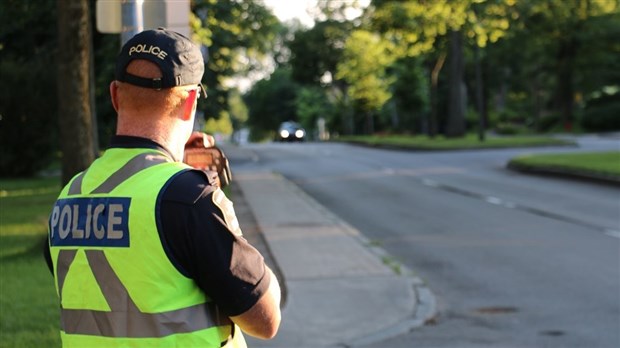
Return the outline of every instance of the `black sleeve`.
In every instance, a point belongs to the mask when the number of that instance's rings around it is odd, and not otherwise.
[[[229,316],[239,315],[251,308],[267,290],[270,282],[270,273],[266,271],[264,260],[261,254],[243,238],[238,227],[232,205],[220,190],[213,185],[212,177],[208,177],[205,172],[191,170],[184,172],[174,178],[162,194],[159,201],[159,222],[160,236],[168,257],[180,272],[196,281],[199,287]]]
[[[48,267],[52,275],[54,275],[53,264],[51,257],[51,254],[49,248],[49,239],[45,238],[43,245],[43,256]]]

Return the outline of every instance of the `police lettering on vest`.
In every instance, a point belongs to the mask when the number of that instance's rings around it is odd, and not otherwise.
[[[161,59],[162,61],[167,55],[167,53],[157,46],[149,45],[148,48],[146,44],[139,44],[130,48],[129,53],[130,57],[133,53],[146,53],[151,54]]]
[[[58,200],[53,208],[49,223],[50,241],[52,246],[83,246],[106,247],[129,247],[129,230],[128,226],[130,198],[116,197],[71,198]]]

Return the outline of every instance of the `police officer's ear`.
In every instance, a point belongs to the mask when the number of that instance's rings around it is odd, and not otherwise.
[[[200,92],[196,89],[193,89],[188,91],[188,96],[185,100],[184,103],[184,107],[182,117],[183,120],[189,120],[192,118],[197,106],[198,92]]]
[[[110,89],[111,101],[114,108],[117,113],[118,111],[118,86],[116,81],[112,81],[110,84]]]

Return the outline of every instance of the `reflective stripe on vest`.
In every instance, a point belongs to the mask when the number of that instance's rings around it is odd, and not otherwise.
[[[144,153],[136,156],[130,160],[123,166],[114,173],[104,182],[90,193],[108,193],[128,178],[142,170],[146,169],[155,165],[168,162],[168,159],[164,156],[154,153]],[[81,186],[83,178],[86,172],[81,172],[72,182],[68,194],[71,195],[76,195],[81,193]]]
[[[232,321],[226,316],[220,316],[217,306],[210,303],[203,303],[179,309],[157,313],[142,313],[132,299],[128,291],[116,274],[102,250],[78,250],[85,253],[89,265],[97,283],[111,311],[105,311],[81,309],[61,309],[62,330],[67,334],[90,335],[108,337],[121,337],[132,338],[165,337],[173,334],[188,333],[220,326],[233,326]],[[90,193],[108,193],[133,175],[147,168],[170,161],[159,153],[141,153],[131,159]],[[67,274],[78,252],[76,249],[60,249],[58,255],[56,265],[56,272],[59,293],[62,301],[63,288]],[[80,195],[82,190],[82,181],[86,172],[82,172],[70,183],[68,195]]]
[[[133,338],[152,337],[162,337],[177,333],[186,333],[219,326],[231,325],[231,321],[227,316],[220,317],[217,307],[212,304],[201,304],[186,308],[162,313],[142,313],[134,303],[126,289],[109,264],[103,251],[99,250],[86,250],[85,252],[95,278],[112,312],[88,310],[62,309],[61,315],[62,329],[69,334],[76,334],[93,335],[109,337],[129,337]],[[58,257],[58,276],[59,288],[62,289],[66,273],[76,254],[77,250],[61,250]],[[182,323],[170,327],[167,323]]]

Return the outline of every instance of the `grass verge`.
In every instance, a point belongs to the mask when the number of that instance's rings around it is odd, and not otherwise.
[[[48,214],[60,190],[59,178],[23,179],[12,180],[0,179],[0,347],[60,347],[58,301],[52,276],[41,253],[46,239]]]
[[[548,137],[536,136],[510,136],[494,137],[490,136],[486,137],[485,141],[481,142],[475,134],[469,134],[464,137],[458,138],[448,138],[441,136],[432,138],[425,136],[388,135],[352,136],[340,136],[337,141],[381,147],[395,147],[407,149],[428,150],[445,150],[468,149],[501,148],[518,147],[546,146],[569,145],[574,145],[574,143],[565,140]]]
[[[508,164],[508,168],[524,171],[530,171],[543,173],[556,174],[560,173],[570,175],[582,177],[606,180],[620,184],[620,151],[608,151],[606,152],[566,153],[558,154],[546,154],[526,155],[517,157],[510,160]]]

